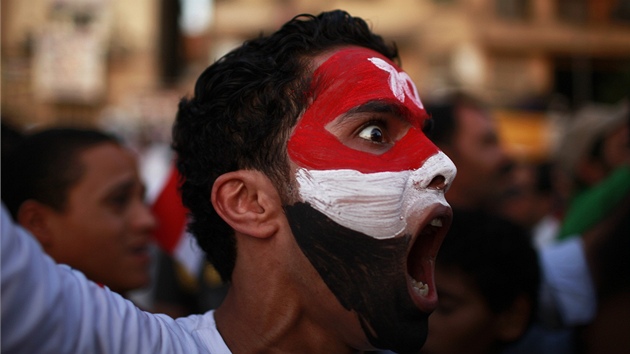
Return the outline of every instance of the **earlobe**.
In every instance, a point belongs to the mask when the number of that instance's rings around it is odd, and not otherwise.
[[[17,214],[17,222],[26,229],[28,230],[35,236],[45,249],[51,246],[53,241],[53,235],[48,224],[48,219],[49,207],[37,201],[29,199],[22,203]]]
[[[240,170],[221,175],[215,182],[212,189],[211,200],[216,211],[236,232],[260,238],[268,237],[277,232],[279,226],[278,217],[283,213],[278,192],[269,179],[262,172],[251,170]]]

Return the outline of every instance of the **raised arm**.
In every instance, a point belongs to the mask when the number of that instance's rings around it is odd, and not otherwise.
[[[1,353],[188,353],[209,352],[194,333],[193,327],[204,324],[202,317],[175,321],[166,316],[146,313],[119,295],[86,279],[83,274],[64,265],[58,265],[42,251],[41,247],[25,230],[14,223],[2,204],[1,217],[1,326],[2,332]]]

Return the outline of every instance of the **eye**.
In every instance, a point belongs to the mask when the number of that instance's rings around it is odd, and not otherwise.
[[[461,307],[461,301],[452,298],[447,295],[440,299],[437,309],[436,308],[435,313],[439,313],[444,316],[448,316],[458,311]]]
[[[125,181],[114,188],[108,193],[104,200],[106,204],[110,209],[119,214],[124,212],[134,200],[136,198],[142,198],[142,189],[139,184],[135,184],[134,181]]]
[[[130,202],[132,198],[131,193],[119,192],[109,198],[109,205],[114,209],[118,211],[123,211],[126,207]]]
[[[361,129],[359,133],[359,137],[366,140],[377,143],[382,143],[384,138],[384,132],[380,126],[373,124],[371,124]]]

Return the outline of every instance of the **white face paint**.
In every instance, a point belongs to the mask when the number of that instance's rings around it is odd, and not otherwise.
[[[440,175],[445,176],[445,182],[449,185],[455,176],[456,170],[454,165],[444,153],[439,152],[427,159],[420,169],[395,172],[381,172],[365,174],[354,170],[316,170],[298,169],[296,177],[300,187],[300,195],[303,201],[341,225],[377,239],[391,238],[401,234],[408,229],[408,221],[415,216],[419,216],[429,207],[436,204],[448,205],[444,197],[445,191],[427,188],[434,177]]]

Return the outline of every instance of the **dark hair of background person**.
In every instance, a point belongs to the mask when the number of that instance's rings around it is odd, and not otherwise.
[[[1,128],[0,127],[1,137],[1,148],[2,160],[4,161],[5,156],[8,156],[9,152],[18,144],[23,140],[24,136],[23,132],[14,124],[10,122],[7,122],[7,117],[2,117],[0,122]]]
[[[78,182],[84,173],[84,169],[80,162],[79,155],[85,150],[102,143],[109,143],[120,144],[119,140],[115,137],[99,131],[84,129],[59,127],[41,131],[26,135],[21,142],[15,145],[2,164],[2,199],[15,220],[20,205],[26,200],[33,199],[49,206],[58,211],[62,211],[65,206],[69,189]]]
[[[628,194],[616,209],[612,213],[608,218],[602,221],[602,230],[597,231],[607,234],[599,244],[595,248],[594,253],[594,271],[598,284],[598,297],[603,298],[622,290],[630,291],[630,194]]]
[[[289,166],[286,145],[291,129],[307,106],[308,90],[311,84],[309,73],[313,71],[311,58],[328,50],[347,45],[354,45],[372,49],[395,61],[399,58],[396,47],[386,45],[381,37],[372,33],[366,22],[338,10],[317,15],[298,15],[273,34],[248,41],[219,60],[202,73],[195,86],[194,97],[181,99],[173,132],[173,147],[178,155],[177,166],[183,177],[181,189],[184,205],[193,213],[189,229],[207,255],[207,259],[214,265],[224,281],[230,281],[236,257],[234,230],[214,211],[210,198],[213,183],[220,175],[241,169],[255,169],[266,174],[278,190],[283,202],[287,202],[293,191],[289,190]]]
[[[603,237],[603,241],[597,244],[594,251],[594,275],[598,283],[598,295],[600,299],[611,295],[621,291],[630,291],[630,236],[630,194],[626,194],[615,209],[600,223],[600,229],[596,228],[593,232],[604,233],[608,235]],[[598,158],[601,154],[602,144],[599,140],[595,143],[590,155]],[[625,118],[627,127],[630,127],[630,110],[626,110]],[[626,97],[626,102],[630,102],[630,97]],[[630,136],[627,136],[628,142],[630,142]]]
[[[427,133],[427,137],[434,143],[439,146],[448,146],[453,143],[454,138],[459,127],[457,116],[457,109],[461,107],[469,107],[481,110],[486,109],[482,102],[471,96],[461,91],[456,91],[438,99],[424,101],[424,107],[429,115],[432,117],[432,127]]]
[[[497,215],[485,212],[454,209],[454,218],[450,229],[441,247],[436,260],[437,265],[441,267],[459,269],[469,276],[486,301],[490,309],[497,314],[508,310],[519,296],[524,294],[531,300],[532,308],[530,319],[530,324],[534,319],[536,310],[541,277],[537,254],[531,243],[531,238],[527,229]]]
[[[608,216],[592,229],[586,232],[583,237],[587,238],[592,237],[596,239],[592,247],[589,265],[596,285],[597,295],[597,313],[592,321],[586,325],[579,328],[579,335],[577,341],[582,353],[588,354],[611,353],[630,353],[630,339],[628,335],[628,329],[630,325],[630,201],[630,194],[626,194],[618,207]]]

